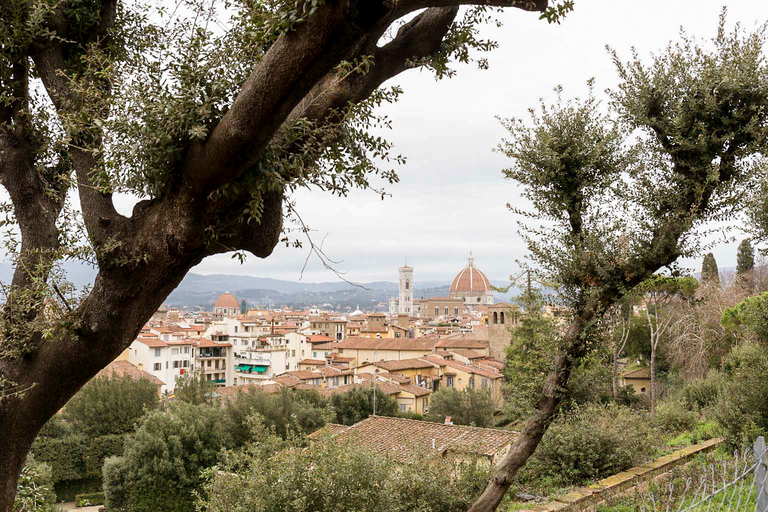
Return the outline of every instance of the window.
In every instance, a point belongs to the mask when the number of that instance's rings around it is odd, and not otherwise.
[[[292,357],[295,357],[296,356],[296,352],[297,351],[293,350],[290,352],[292,353]]]
[[[189,354],[190,349],[191,348],[187,346],[183,348],[183,353],[185,354]]]
[[[234,333],[238,333],[238,326],[234,326]]]
[[[173,368],[176,369],[181,367],[181,361],[173,361]]]
[[[409,282],[410,281],[406,280],[405,285],[405,289],[408,290],[409,288]]]
[[[454,307],[454,315],[458,317],[459,311],[458,307]]]
[[[493,324],[497,324],[498,322],[498,314],[497,312],[493,312]]]
[[[450,308],[446,307],[444,309],[444,315],[446,315],[446,317],[449,313],[449,309]]]
[[[439,308],[437,307],[435,307],[435,316],[439,316]]]
[[[395,338],[400,338],[400,332],[395,332]]]
[[[480,301],[481,303],[481,299],[479,296],[477,299],[478,304]]]
[[[644,393],[646,392],[646,388],[644,386],[642,389],[641,387],[641,392]]]
[[[176,347],[177,348],[172,348],[172,355],[178,355],[180,353],[180,349]]]
[[[317,352],[313,352],[313,358],[317,358]]]
[[[446,376],[446,387],[452,388],[453,386],[454,388],[454,376]]]
[[[154,368],[153,366],[154,371],[160,371],[162,368],[162,364],[160,363],[154,363]]]
[[[189,360],[183,360],[182,362],[182,366],[183,368],[187,368],[191,365],[189,365]]]
[[[406,412],[407,408],[406,404],[399,404],[400,412]]]
[[[474,389],[475,385],[475,381],[474,377],[470,377],[469,382],[469,387],[473,389]]]
[[[425,397],[421,400],[423,400],[422,405],[424,412],[426,412],[428,408],[428,399],[429,398]]]
[[[481,382],[482,384],[482,388],[485,390],[487,390],[489,386],[489,382],[487,378],[483,377]]]
[[[503,324],[505,323],[505,316],[504,312],[501,312],[500,315],[500,323]]]
[[[155,357],[160,357],[161,355],[161,349],[159,348],[155,348],[155,354],[154,352]]]

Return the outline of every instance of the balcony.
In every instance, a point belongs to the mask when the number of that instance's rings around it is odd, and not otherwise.
[[[246,363],[240,363],[235,366],[235,371],[241,374],[260,376],[267,376],[269,372],[270,363],[267,361],[263,363],[257,363],[253,361],[250,361]]]

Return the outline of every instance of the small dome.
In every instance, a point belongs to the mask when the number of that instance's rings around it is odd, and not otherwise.
[[[466,292],[485,292],[492,291],[491,285],[486,275],[474,266],[474,259],[470,252],[468,260],[467,266],[459,272],[452,282],[450,289],[450,294]]]
[[[226,292],[219,296],[214,305],[214,308],[239,308],[240,306],[238,301],[234,295],[228,292]]]

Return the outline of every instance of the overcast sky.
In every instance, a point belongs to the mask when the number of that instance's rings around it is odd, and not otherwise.
[[[330,257],[344,261],[337,266],[351,281],[397,280],[397,269],[406,257],[415,270],[415,280],[450,280],[465,264],[469,250],[474,253],[476,264],[497,285],[519,269],[515,261],[527,252],[517,233],[516,218],[504,205],[521,201],[514,183],[503,180],[501,170],[510,163],[504,156],[491,152],[505,134],[495,117],[525,117],[528,108],[537,104],[539,98],[552,100],[555,85],[563,85],[565,96],[584,96],[586,80],[594,76],[598,92],[615,85],[618,79],[604,47],[607,43],[628,59],[632,45],[644,56],[676,39],[682,25],[688,33],[707,38],[714,35],[723,0],[576,0],[576,10],[560,25],[549,25],[535,14],[509,9],[503,16],[503,28],[485,27],[482,36],[497,39],[500,47],[489,55],[490,69],[482,72],[473,66],[458,66],[458,76],[437,82],[429,72],[412,70],[391,80],[406,91],[397,104],[386,108],[394,129],[386,134],[397,152],[407,157],[407,164],[399,168],[400,183],[387,187],[392,195],[383,201],[372,192],[355,191],[346,198],[337,198],[316,190],[296,193],[297,209],[319,240],[325,237],[325,249]],[[243,266],[228,254],[205,259],[193,272],[238,274],[298,280],[307,250],[278,247],[266,261],[250,256]],[[741,0],[728,6],[728,25],[738,22],[750,29],[768,20],[768,3],[764,0]],[[312,282],[337,280],[334,275],[312,258],[303,279]],[[735,265],[736,244],[722,245],[713,250],[720,267]]]

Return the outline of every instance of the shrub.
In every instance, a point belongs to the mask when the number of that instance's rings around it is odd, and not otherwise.
[[[121,457],[110,457],[105,460],[103,466],[103,483],[105,499],[105,504],[109,510],[119,510],[124,509],[129,505],[130,494],[127,481],[128,471],[128,466],[125,458]]]
[[[78,494],[75,498],[75,502],[77,507],[93,506],[98,505],[103,505],[105,502],[105,497],[104,492],[95,492],[93,493]]]
[[[472,425],[482,427],[487,427],[493,425],[493,415],[495,411],[495,406],[488,391],[468,389],[462,392],[454,388],[442,387],[432,395],[430,408],[427,418],[432,421],[442,422],[446,417],[450,416],[454,424],[461,425]]]
[[[732,448],[741,448],[746,444],[751,444],[757,436],[768,434],[768,348],[754,344],[745,344],[734,348],[724,361],[723,372],[727,377],[727,381],[720,394],[715,410],[717,422],[724,428],[726,440]]]
[[[697,423],[697,418],[695,413],[687,408],[687,404],[683,400],[668,399],[659,403],[656,409],[655,422],[661,431],[668,433],[677,433],[689,430],[695,427]]]
[[[564,484],[581,484],[588,480],[606,477],[639,464],[651,457],[659,443],[658,431],[647,421],[647,415],[613,404],[603,405],[591,404],[578,407],[561,416],[552,423],[534,455],[529,461],[521,477],[522,481],[531,481],[536,478],[545,477],[559,478]]]
[[[145,416],[137,432],[126,441],[123,457],[111,460],[104,466],[105,492],[109,506],[122,507],[135,512],[185,512],[193,509],[193,493],[200,485],[200,471],[216,464],[221,449],[231,447],[231,441],[223,425],[220,406],[194,405],[176,401],[167,411],[154,411]]]
[[[423,455],[411,464],[401,464],[391,457],[381,456],[349,444],[340,444],[325,435],[304,448],[302,439],[290,437],[287,443],[266,433],[267,438],[261,438],[241,454],[232,454],[223,465],[206,471],[202,494],[197,503],[199,509],[209,512],[248,512],[256,510],[279,512],[356,512],[362,510],[379,510],[391,512],[429,511],[454,512],[465,511],[483,490],[489,477],[488,467],[470,462],[461,463],[449,457]]]
[[[115,376],[111,377],[99,377],[88,382],[64,407],[63,417],[72,424],[73,430],[91,436],[128,433],[133,431],[137,422],[147,410],[155,409],[159,404],[156,385],[147,379],[134,379],[128,376]]]
[[[335,413],[335,422],[345,425],[352,425],[362,420],[367,418],[373,414],[373,404],[374,392],[373,388],[364,388],[356,387],[343,393],[334,394],[331,398],[331,403]],[[376,388],[375,394],[376,400],[376,414],[380,416],[395,416],[398,412],[397,402],[379,388]]]
[[[246,443],[250,438],[250,431],[247,425],[247,417],[256,414],[260,415],[268,426],[274,427],[277,433],[284,437],[287,433],[290,425],[295,422],[306,433],[310,433],[324,426],[330,420],[330,412],[327,401],[316,391],[294,390],[283,388],[276,394],[267,393],[257,387],[250,387],[246,390],[239,390],[237,394],[225,403],[223,414],[227,432],[235,446],[240,446]]]
[[[56,501],[56,495],[53,490],[53,484],[52,471],[50,466],[42,462],[38,462],[31,456],[29,456],[20,474],[17,485],[17,491],[12,511],[17,512],[51,512]]]
[[[709,371],[705,378],[693,381],[687,384],[683,389],[683,398],[689,407],[701,410],[716,403],[719,395],[725,384],[725,379],[722,373],[714,369]]]

